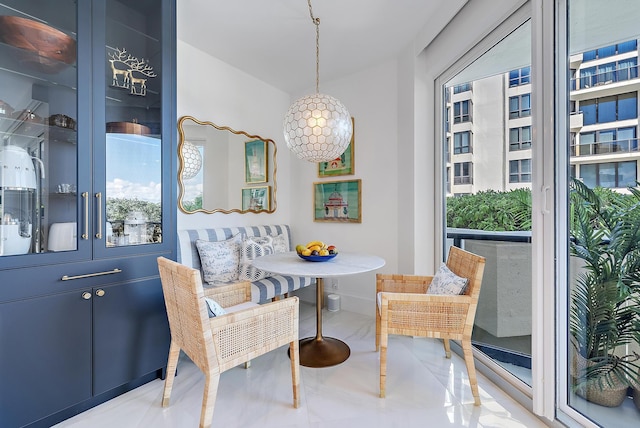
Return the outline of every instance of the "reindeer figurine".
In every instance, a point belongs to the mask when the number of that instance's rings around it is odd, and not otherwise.
[[[130,90],[130,94],[142,96],[146,96],[146,83],[148,79],[158,76],[153,71],[153,69],[144,58],[139,60],[136,58],[128,62],[129,68]],[[140,78],[133,75],[133,72],[139,73],[147,78]]]
[[[132,75],[133,70],[127,70],[128,74],[128,78],[130,79],[130,94],[144,96],[146,96],[146,84],[147,78],[137,78]],[[135,88],[139,85],[139,91]]]
[[[112,86],[122,88],[129,89],[130,85],[129,61],[134,58],[132,56],[127,54],[126,49],[120,49],[116,48],[116,52],[108,54],[111,59],[108,60],[110,63],[112,71]],[[125,68],[120,68],[116,67],[115,63],[122,64]],[[122,76],[122,83],[120,85],[119,76]]]
[[[115,48],[115,52],[109,54],[112,72],[112,86],[120,88],[129,89],[130,95],[146,96],[146,92],[147,88],[146,83],[149,78],[157,77],[152,68],[145,59],[139,59],[127,53],[126,49]],[[127,68],[123,69],[116,67],[116,63],[121,64]],[[122,75],[123,84],[120,84],[119,75]],[[134,72],[138,73],[145,77],[137,77]]]
[[[129,88],[130,84],[129,78],[130,74],[128,69],[119,69],[115,67],[114,62],[117,60],[111,59],[109,61],[111,65],[112,73],[112,86],[125,88]],[[123,82],[124,83],[120,84],[118,78],[121,74],[123,77]]]

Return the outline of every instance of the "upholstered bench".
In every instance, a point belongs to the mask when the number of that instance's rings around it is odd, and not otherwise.
[[[198,240],[216,243],[230,240],[235,237],[241,241],[247,238],[257,238],[276,237],[285,248],[280,248],[289,251],[294,249],[295,244],[292,240],[289,226],[285,224],[278,225],[266,225],[239,227],[228,227],[204,229],[187,229],[178,231],[178,262],[199,270],[203,276],[203,283],[205,287],[215,286],[215,283],[208,283],[205,278],[199,252],[196,244]],[[263,303],[314,283],[315,278],[269,274],[269,276],[251,281],[252,302]],[[201,246],[207,242],[200,242]]]

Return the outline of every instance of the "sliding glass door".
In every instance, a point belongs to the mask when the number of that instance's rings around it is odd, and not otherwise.
[[[640,406],[639,376],[640,330],[640,201],[637,182],[640,151],[638,144],[638,99],[640,88],[638,72],[638,50],[640,10],[636,1],[565,0],[557,12],[560,32],[560,50],[567,53],[558,60],[558,76],[566,76],[565,90],[558,96],[566,110],[559,109],[558,123],[564,124],[556,136],[558,157],[565,162],[557,171],[559,182],[568,183],[564,188],[558,188],[559,204],[565,204],[566,215],[557,217],[558,226],[567,230],[559,259],[566,267],[566,277],[558,277],[559,321],[558,364],[564,382],[558,393],[560,408],[568,416],[583,423],[607,426],[637,426]]]
[[[487,259],[472,339],[477,355],[501,372],[520,380],[525,387],[531,385],[532,290],[531,201],[533,147],[536,143],[532,135],[531,26],[526,16],[515,18],[497,31],[502,33],[497,42],[480,52],[472,52],[464,59],[468,64],[443,83],[443,157],[442,161],[445,246],[442,253],[446,255],[451,244],[483,256]]]

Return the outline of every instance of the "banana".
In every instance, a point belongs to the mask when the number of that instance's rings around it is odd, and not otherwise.
[[[318,246],[321,248],[325,247],[324,246],[324,243],[321,241],[317,241],[318,240],[314,241],[309,241],[311,242],[307,243],[306,248],[309,248],[313,246]]]

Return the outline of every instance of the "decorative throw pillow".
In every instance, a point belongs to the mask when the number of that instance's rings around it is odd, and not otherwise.
[[[225,309],[217,302],[214,300],[210,298],[205,297],[205,300],[207,304],[209,317],[210,318],[219,316],[224,315],[227,313]]]
[[[242,238],[240,233],[227,240],[215,242],[203,240],[196,240],[196,245],[199,254],[203,272],[204,280],[207,284],[216,285],[237,281],[239,276],[240,249]]]
[[[463,294],[468,283],[468,279],[460,277],[455,274],[442,262],[428,289],[426,294],[456,295]]]
[[[246,237],[242,243],[239,279],[241,280],[254,281],[259,280],[271,275],[270,273],[253,267],[251,263],[256,257],[272,254],[274,253],[273,240],[272,236],[267,236],[263,237]]]
[[[282,234],[277,234],[279,235],[272,235],[274,252],[277,253],[281,253],[288,252],[289,250],[289,243],[287,238],[286,235]]]

